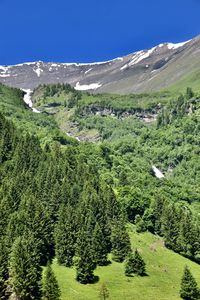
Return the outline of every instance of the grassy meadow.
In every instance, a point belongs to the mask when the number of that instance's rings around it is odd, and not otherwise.
[[[113,262],[109,265],[105,267],[98,267],[95,271],[95,275],[99,277],[99,281],[95,284],[81,285],[75,279],[76,271],[73,269],[60,266],[54,260],[53,269],[58,280],[62,295],[61,300],[93,300],[100,299],[99,292],[100,287],[103,282],[105,283],[109,291],[109,299],[118,300],[176,300],[180,299],[179,295],[180,283],[183,272],[184,266],[187,265],[190,267],[192,273],[198,282],[200,282],[200,269],[199,265],[165,248],[164,244],[161,238],[155,236],[149,233],[138,234],[130,227],[130,235],[133,249],[137,248],[142,255],[146,263],[147,276],[143,277],[126,277],[124,274],[124,264]]]

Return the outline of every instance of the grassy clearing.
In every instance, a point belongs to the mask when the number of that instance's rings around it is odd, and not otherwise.
[[[173,92],[175,93],[180,92],[184,93],[186,89],[186,87],[191,87],[195,93],[200,93],[200,71],[196,71],[186,76],[185,77],[168,88],[169,91],[173,93]]]
[[[105,282],[109,290],[110,295],[109,299],[122,300],[174,300],[180,299],[179,294],[180,282],[184,266],[187,264],[190,268],[197,281],[200,282],[200,266],[181,256],[165,248],[161,239],[149,233],[139,234],[135,233],[130,227],[130,233],[133,249],[136,248],[140,251],[147,264],[147,270],[148,276],[142,277],[131,277],[129,278],[124,275],[124,268],[123,264],[114,262],[106,267],[98,267],[94,274],[100,277],[98,283],[86,285],[82,285],[76,282],[75,277],[75,270],[59,266],[58,266],[54,260],[53,268],[59,283],[62,294],[62,300],[92,300],[99,299],[99,289],[102,282]]]

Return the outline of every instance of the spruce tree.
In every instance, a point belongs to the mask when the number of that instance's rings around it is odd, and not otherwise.
[[[96,267],[96,263],[94,251],[92,245],[92,240],[90,231],[86,228],[83,227],[80,231],[79,231],[77,240],[76,261],[76,280],[83,284],[92,283],[94,280],[94,275],[93,273]]]
[[[59,288],[58,283],[52,269],[50,262],[47,265],[47,266],[44,273],[43,288],[43,296],[44,300],[59,300],[61,294]]]
[[[196,281],[190,271],[188,267],[186,266],[184,270],[183,276],[182,276],[180,294],[181,298],[185,299],[186,300],[193,300],[200,299],[200,291],[197,285]]]
[[[134,274],[142,276],[145,275],[146,271],[146,265],[142,257],[137,250],[136,248],[133,259],[131,259],[131,269],[133,274],[134,272]]]
[[[134,256],[132,252],[130,252],[126,258],[125,263],[125,275],[127,276],[131,276],[133,274],[134,270]]]
[[[101,266],[106,265],[107,261],[108,250],[107,245],[105,241],[105,239],[101,229],[98,223],[96,223],[93,233],[93,247],[96,263]]]
[[[12,290],[16,296],[17,299],[23,300],[40,299],[41,294],[40,285],[41,278],[42,274],[42,270],[40,264],[40,257],[38,254],[38,249],[37,240],[34,238],[32,233],[28,232],[22,236],[17,238],[13,244],[11,253],[10,258],[10,278],[11,286]]]
[[[55,244],[56,256],[59,264],[62,264],[68,267],[72,266],[73,262],[73,258],[75,253],[75,235],[76,225],[74,213],[72,207],[68,205],[69,206],[65,207],[62,205],[59,211],[59,215],[58,222],[55,228]]]
[[[126,228],[123,220],[121,219],[115,221],[112,227],[111,237],[112,249],[112,259],[115,261],[119,262],[123,262],[125,258],[131,250],[130,238],[129,237],[128,233],[126,232]]]

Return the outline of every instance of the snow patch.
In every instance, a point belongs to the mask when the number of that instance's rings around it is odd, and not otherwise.
[[[0,70],[3,70],[0,72],[4,71],[2,72],[5,73],[8,71],[9,67],[4,66],[0,66]]]
[[[103,85],[98,83],[94,83],[87,85],[80,85],[79,81],[78,83],[77,81],[75,88],[77,90],[83,91],[86,90],[95,90],[100,87]]]
[[[153,164],[152,169],[153,170],[156,177],[160,179],[163,178],[164,178],[164,174],[155,166]]]
[[[137,64],[147,58],[154,52],[157,47],[152,47],[154,48],[144,51],[143,50],[141,51],[135,52],[132,57],[132,60],[127,64],[126,64],[119,69],[122,70],[123,70],[129,67]],[[145,66],[148,67],[148,65]]]
[[[0,74],[0,77],[10,77],[10,74]]]
[[[173,49],[177,49],[183,46],[189,42],[192,40],[190,40],[185,42],[179,43],[174,43],[176,44],[172,43],[167,43],[168,50],[169,48],[170,50]]]
[[[40,74],[44,71],[39,67],[36,68],[38,69],[33,69],[33,70],[37,75],[39,77],[42,75]]]
[[[119,69],[122,70],[123,70],[127,68],[128,66],[128,64],[125,64],[124,66]]]
[[[153,48],[147,51],[140,51],[137,53],[136,54],[132,61],[131,60],[130,65],[134,65],[147,58],[153,53],[156,48],[157,47],[153,47]]]
[[[91,68],[85,72],[85,74],[89,73],[93,68]]]
[[[32,107],[33,105],[31,98],[31,95],[33,91],[29,89],[23,89],[21,90],[25,92],[24,98],[24,102],[32,109],[32,111],[36,113],[40,113],[41,112],[36,109]]]

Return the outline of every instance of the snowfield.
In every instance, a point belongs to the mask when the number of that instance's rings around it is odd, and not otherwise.
[[[95,90],[100,87],[103,85],[98,83],[94,83],[87,85],[80,85],[79,81],[78,83],[77,81],[75,88],[77,90],[83,91],[86,90]]]

